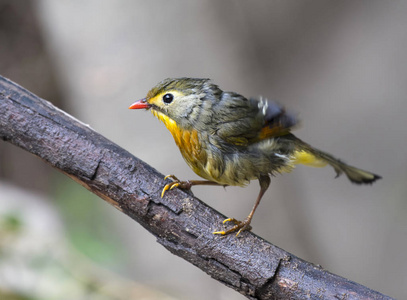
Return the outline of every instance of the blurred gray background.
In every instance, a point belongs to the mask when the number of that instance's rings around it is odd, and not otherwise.
[[[157,82],[168,77],[209,77],[223,89],[238,92],[248,97],[261,95],[278,101],[299,114],[302,126],[294,132],[301,139],[358,167],[380,174],[384,179],[371,186],[355,186],[344,177],[334,179],[334,170],[299,167],[290,174],[275,177],[254,218],[253,232],[280,247],[304,259],[320,265],[332,272],[399,299],[407,299],[407,57],[407,1],[236,1],[146,1],[70,0],[4,1],[0,2],[0,73],[60,107],[165,174],[175,174],[182,179],[197,179],[183,160],[168,130],[148,112],[127,110],[129,104],[143,97]],[[165,250],[139,225],[58,173],[39,160],[10,145],[0,142],[0,212],[14,211],[31,219],[24,224],[46,223],[38,233],[40,240],[50,235],[48,228],[52,228],[56,239],[71,247],[127,283],[134,282],[175,299],[245,299],[238,294],[212,279],[201,271]],[[195,195],[227,216],[243,219],[251,209],[259,189],[257,181],[246,188],[195,187],[193,191]],[[39,202],[50,210],[33,215]],[[0,282],[6,258],[0,258]],[[161,295],[151,299],[165,299]],[[72,299],[68,292],[62,295]],[[37,200],[29,201],[34,194]]]

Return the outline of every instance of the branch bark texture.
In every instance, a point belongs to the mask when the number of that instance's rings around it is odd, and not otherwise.
[[[242,232],[237,239],[234,234],[224,237],[212,234],[225,217],[190,194],[178,189],[167,192],[164,198],[160,198],[160,192],[165,183],[162,174],[74,118],[16,84],[0,76],[0,138],[32,153],[70,177],[80,184],[135,220],[157,237],[157,241],[174,254],[179,256],[193,264],[214,278],[251,299],[391,299],[391,298],[351,281],[328,272],[320,267],[307,262],[271,244],[250,232]]]

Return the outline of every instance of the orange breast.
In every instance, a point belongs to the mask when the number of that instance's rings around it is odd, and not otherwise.
[[[194,129],[190,130],[186,130],[182,129],[177,125],[175,121],[163,114],[159,112],[152,110],[153,114],[164,123],[167,128],[171,133],[183,157],[188,164],[195,173],[204,178],[208,178],[204,169],[207,159],[207,153],[203,150],[198,136],[198,132]]]

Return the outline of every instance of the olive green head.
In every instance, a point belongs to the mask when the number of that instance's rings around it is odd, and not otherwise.
[[[168,78],[160,82],[147,93],[147,99],[153,98],[160,94],[168,92],[175,91],[180,92],[185,95],[198,94],[207,87],[206,87],[210,81],[210,79],[192,78],[182,77],[184,78]]]
[[[149,91],[144,101],[148,107],[155,111],[163,114],[175,121],[180,127],[189,127],[193,121],[197,119],[205,102],[213,102],[218,100],[222,92],[216,85],[211,83],[209,79],[189,78],[168,78],[159,83]]]

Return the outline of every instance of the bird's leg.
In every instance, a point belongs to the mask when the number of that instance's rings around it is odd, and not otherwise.
[[[167,179],[169,178],[174,181],[173,182],[166,184],[163,189],[161,194],[161,198],[163,197],[166,191],[171,190],[174,188],[179,188],[187,190],[189,190],[192,186],[197,185],[222,185],[220,184],[212,181],[204,180],[193,180],[181,181],[174,175],[168,175],[163,179]],[[223,185],[221,186],[225,186],[227,185]]]
[[[223,223],[224,224],[227,222],[231,222],[235,224],[231,229],[224,231],[216,231],[212,233],[215,234],[225,235],[238,231],[236,235],[237,236],[243,231],[247,230],[251,230],[251,228],[250,224],[254,214],[264,194],[268,188],[270,183],[270,177],[267,175],[263,176],[262,175],[259,179],[260,186],[261,188],[258,196],[254,206],[247,218],[243,221],[239,221],[234,218],[229,218],[224,220]]]

